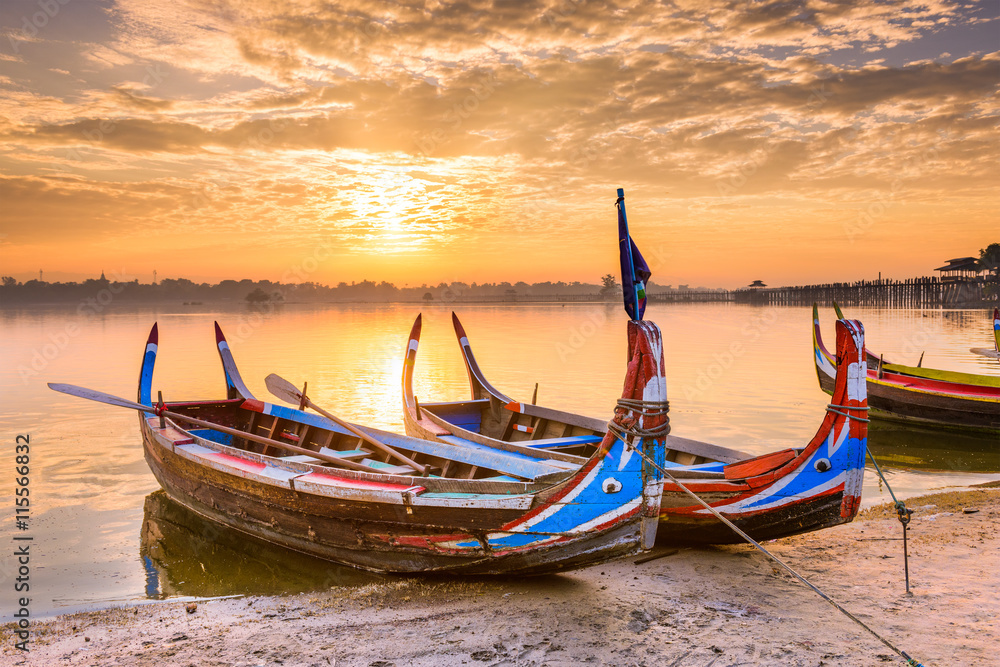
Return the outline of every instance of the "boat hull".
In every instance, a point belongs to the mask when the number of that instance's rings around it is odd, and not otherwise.
[[[443,571],[466,574],[541,574],[568,570],[640,552],[641,513],[608,531],[600,531],[546,547],[533,547],[522,552],[504,552],[482,548],[449,551],[447,545],[431,552],[423,546],[436,540],[445,545],[466,538],[488,544],[487,534],[497,532],[524,514],[524,510],[468,508],[458,512],[450,508],[408,508],[405,504],[331,500],[203,466],[175,453],[145,419],[142,424],[145,459],[156,480],[172,500],[207,519],[289,549],[332,561],[375,572],[408,573]]]
[[[823,495],[819,495],[778,508],[746,516],[721,513],[735,525],[756,541],[776,539],[818,530],[850,522],[855,518],[853,512],[845,516],[842,510],[845,498],[842,490]],[[709,544],[737,544],[745,541],[712,515],[694,514],[701,506],[675,507],[662,512],[657,535],[657,543],[664,545]],[[664,498],[665,505],[681,498],[681,494],[667,492]],[[690,500],[685,494],[682,500]]]

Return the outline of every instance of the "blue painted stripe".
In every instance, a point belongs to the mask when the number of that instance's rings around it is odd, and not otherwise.
[[[198,429],[196,430],[189,430],[188,432],[206,440],[228,446],[230,446],[232,442],[232,436],[229,434],[223,433],[210,429]]]
[[[515,548],[549,540],[551,536],[568,533],[621,507],[642,497],[643,486],[642,477],[642,458],[626,451],[622,440],[616,440],[607,455],[598,463],[585,487],[569,497],[563,502],[555,504],[552,511],[540,520],[522,528],[527,533],[515,533],[489,538],[491,548]],[[614,479],[619,490],[612,492],[605,490],[605,483]],[[463,547],[475,547],[477,542],[458,543]]]

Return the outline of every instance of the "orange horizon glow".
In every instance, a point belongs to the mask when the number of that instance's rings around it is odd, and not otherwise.
[[[1000,114],[1000,51],[996,51],[997,8],[989,3],[829,3],[621,5],[612,13],[566,0],[492,5],[279,2],[263,0],[208,5],[117,0],[110,5],[77,0],[34,27],[34,4],[10,3],[0,10],[8,35],[0,44],[0,275],[77,282],[105,272],[149,283],[153,276],[214,283],[227,279],[322,283],[389,281],[399,286],[458,282],[596,282],[618,268],[614,189],[624,186],[632,234],[651,267],[655,284],[737,288],[755,279],[785,285],[930,275],[949,258],[973,255],[1000,238],[996,168]]]

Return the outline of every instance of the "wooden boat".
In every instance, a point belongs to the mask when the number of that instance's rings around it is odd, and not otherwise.
[[[986,348],[971,348],[971,352],[984,356],[997,359],[1000,359],[1000,308],[994,308],[993,317],[993,328],[995,343],[994,349]]]
[[[884,363],[880,358],[869,355],[867,366],[867,387],[872,416],[880,419],[918,423],[933,426],[989,432],[1000,432],[1000,377],[996,377]],[[834,390],[837,362],[824,346],[819,325],[818,307],[813,305],[813,337],[814,361],[820,386],[828,394]]]
[[[838,322],[838,354],[845,370],[838,373],[834,401],[817,433],[803,448],[784,449],[756,457],[740,451],[666,434],[665,466],[670,474],[756,540],[772,539],[850,522],[856,514],[861,494],[867,433],[865,414],[867,404],[864,384],[848,381],[851,373],[857,374],[864,347],[862,325],[855,321]],[[472,443],[514,453],[544,453],[581,466],[605,438],[609,424],[598,419],[515,401],[489,383],[477,362],[463,326],[453,312],[453,323],[466,365],[472,393],[471,401],[418,403],[413,393],[412,380],[422,324],[418,315],[411,332],[402,376],[405,426],[408,434],[443,443]],[[661,543],[737,543],[743,540],[696,502],[675,482],[665,480],[657,541]]]
[[[355,427],[367,440],[323,417],[255,399],[246,387],[220,328],[216,325],[217,344],[229,394],[221,400],[159,403],[152,402],[151,382],[158,346],[158,331],[154,324],[145,348],[136,403],[70,385],[50,385],[53,389],[139,410],[145,459],[170,499],[204,517],[287,548],[366,570],[399,573],[442,571],[473,574],[540,574],[580,567],[653,547],[663,479],[636,454],[636,449],[655,460],[663,460],[663,443],[647,437],[629,445],[610,433],[581,466],[557,459],[431,442],[365,427]],[[666,398],[660,332],[654,323],[629,324],[631,366],[623,394],[624,399]],[[656,421],[628,409],[614,419],[637,419],[655,431]],[[386,452],[413,461],[413,466],[396,465]],[[367,446],[377,441],[386,451]]]

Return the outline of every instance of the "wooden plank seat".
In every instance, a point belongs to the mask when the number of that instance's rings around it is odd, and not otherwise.
[[[400,475],[414,475],[417,471],[413,467],[406,465],[396,465],[366,458],[360,462],[372,468],[377,472],[385,474]]]
[[[524,479],[534,479],[541,475],[562,472],[577,468],[577,464],[549,459],[535,458],[527,454],[502,450],[470,441],[453,435],[439,436],[439,440],[457,447],[448,447],[445,457],[474,464]]]
[[[517,444],[533,448],[556,448],[585,445],[594,444],[600,444],[603,440],[603,436],[594,434],[595,435],[584,435],[552,438],[533,440],[518,441]]]
[[[358,461],[372,455],[371,451],[364,449],[349,450],[343,451],[330,449],[326,447],[322,447],[318,452],[324,455],[340,459],[347,460]],[[327,464],[324,461],[307,455],[296,455],[280,457],[280,460],[303,463]]]

